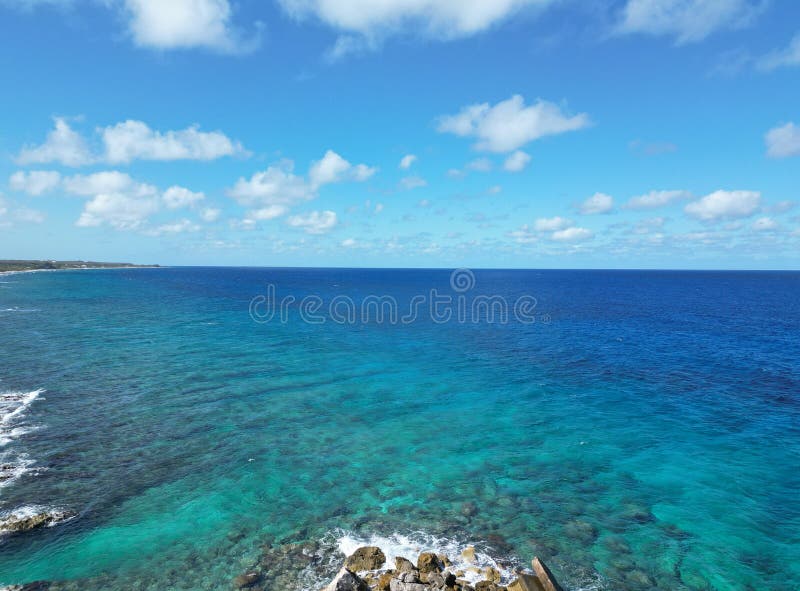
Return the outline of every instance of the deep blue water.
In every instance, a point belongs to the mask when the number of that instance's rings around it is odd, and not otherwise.
[[[0,464],[13,465],[15,476],[0,483],[0,514],[39,506],[77,511],[77,518],[50,528],[0,538],[0,585],[47,578],[69,589],[216,589],[259,560],[263,545],[322,540],[324,549],[371,538],[436,543],[451,549],[475,542],[493,558],[527,563],[535,553],[545,558],[568,588],[633,589],[797,590],[800,582],[800,273],[774,272],[474,271],[475,286],[455,292],[449,271],[217,268],[173,268],[40,273],[0,276],[0,392],[9,395],[0,429]],[[434,322],[424,305],[414,323],[366,321],[309,323],[301,318],[301,298],[319,295],[323,317],[335,296],[348,296],[358,311],[366,295],[392,296],[405,316],[415,295],[430,297],[430,290],[467,302],[467,321]],[[512,305],[523,295],[537,298],[527,321],[488,322],[485,309],[473,319],[470,305],[476,295],[495,295]],[[277,298],[294,296],[286,321],[254,322],[249,303],[273,284]],[[465,516],[464,503],[473,503],[477,514]]]

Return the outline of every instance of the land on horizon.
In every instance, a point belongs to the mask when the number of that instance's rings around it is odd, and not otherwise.
[[[0,272],[17,272],[24,271],[47,270],[83,269],[98,268],[126,268],[149,267],[156,267],[159,265],[145,265],[129,263],[85,261],[78,260],[70,261],[44,260],[0,260]]]

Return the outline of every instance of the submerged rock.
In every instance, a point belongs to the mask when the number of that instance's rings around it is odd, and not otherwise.
[[[252,571],[237,576],[233,579],[233,583],[236,588],[241,589],[248,588],[254,586],[260,580],[261,576],[259,572]]]
[[[72,518],[78,515],[74,512],[70,511],[45,511],[40,513],[16,515],[12,514],[0,520],[0,531],[20,533],[25,532],[42,527],[54,525]]]
[[[345,567],[354,572],[380,569],[387,559],[381,549],[375,546],[360,547],[351,555],[346,560]]]

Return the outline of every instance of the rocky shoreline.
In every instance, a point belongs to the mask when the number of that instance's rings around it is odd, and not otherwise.
[[[427,551],[420,553],[414,562],[404,557],[395,556],[393,568],[389,566],[385,553],[378,546],[362,546],[347,557],[335,577],[322,591],[563,591],[546,565],[536,556],[532,561],[532,570],[517,569],[510,583],[503,584],[501,572],[493,566],[457,568],[447,555]],[[262,571],[253,569],[237,576],[232,580],[233,588],[244,591],[269,591],[273,589],[283,589],[281,582],[270,577],[270,571]],[[466,547],[461,554],[462,562],[475,563],[475,547]],[[300,554],[308,559],[314,556],[300,548]]]

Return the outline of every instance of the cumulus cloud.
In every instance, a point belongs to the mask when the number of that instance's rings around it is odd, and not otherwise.
[[[335,212],[328,210],[324,211],[313,211],[306,214],[300,214],[291,216],[286,220],[289,226],[302,229],[309,234],[323,234],[329,232],[337,223],[337,216]]]
[[[158,211],[159,205],[156,196],[144,197],[136,197],[123,193],[109,193],[97,195],[86,203],[83,211],[75,225],[82,227],[94,227],[108,224],[116,229],[123,230],[137,229],[141,227],[148,216]]]
[[[81,166],[92,163],[94,159],[91,154],[88,145],[82,136],[73,130],[64,118],[58,117],[54,119],[55,125],[53,130],[49,132],[44,143],[37,146],[25,146],[15,159],[16,163],[24,166],[34,164],[57,162],[65,166],[74,167]]]
[[[510,155],[505,161],[503,166],[506,171],[513,172],[520,172],[527,166],[531,159],[529,155],[521,150],[517,150]]]
[[[535,221],[534,226],[535,230],[539,232],[549,232],[562,230],[572,226],[573,222],[570,220],[557,216],[550,218],[540,218]]]
[[[582,202],[579,208],[580,213],[584,215],[601,214],[610,213],[613,209],[613,196],[598,192],[588,198]]]
[[[205,198],[205,195],[201,192],[194,192],[181,186],[170,186],[164,193],[162,197],[167,208],[170,209],[175,209],[187,207],[192,207]]]
[[[522,95],[513,95],[512,97],[493,106],[488,103],[475,104],[463,108],[458,114],[439,117],[437,130],[442,133],[450,133],[458,136],[476,138],[475,149],[500,153],[514,151],[530,142],[549,135],[559,134],[584,128],[590,124],[588,115],[584,113],[573,116],[566,115],[558,105],[540,99],[533,105],[526,106]]]
[[[628,209],[652,209],[668,205],[676,201],[690,198],[691,194],[687,191],[679,190],[653,190],[648,193],[633,197],[623,206]]]
[[[221,214],[221,209],[209,207],[204,209],[200,212],[200,216],[202,220],[209,223],[214,222],[218,220]]]
[[[468,170],[478,172],[490,172],[493,167],[492,161],[487,158],[477,158],[472,160],[465,165],[465,169]]]
[[[311,183],[314,187],[318,187],[327,184],[349,180],[361,182],[366,180],[371,177],[375,173],[377,169],[363,164],[353,165],[338,154],[332,150],[327,150],[322,159],[313,163],[309,171],[309,178]]]
[[[152,129],[142,121],[128,120],[105,128],[101,132],[105,150],[105,160],[110,163],[129,163],[134,160],[158,160],[162,161],[185,160],[197,160],[206,161],[228,156],[247,153],[239,142],[234,142],[220,131],[202,132],[196,124],[183,130],[160,132]]]
[[[195,232],[200,230],[201,226],[185,218],[174,222],[161,225],[147,232],[149,234],[155,236],[159,236],[167,234],[178,234],[188,232]]]
[[[773,158],[783,158],[800,155],[800,128],[793,123],[789,122],[782,126],[776,127],[768,131],[765,136],[765,141],[767,148],[767,155]]]
[[[678,44],[697,42],[720,30],[740,28],[750,23],[763,7],[763,3],[755,0],[628,0],[622,12],[618,29],[619,33],[640,33],[653,35],[674,37]]]
[[[427,186],[427,181],[421,177],[417,176],[408,176],[400,179],[400,185],[402,189],[406,190],[410,190]]]
[[[65,191],[71,194],[81,196],[90,196],[105,193],[114,193],[125,192],[135,196],[148,196],[156,193],[157,189],[151,185],[135,181],[128,174],[117,171],[103,171],[87,175],[74,175],[63,179],[63,186]]]
[[[594,235],[593,232],[585,228],[577,227],[571,227],[562,230],[556,231],[551,234],[551,239],[560,242],[580,242],[592,239]]]
[[[58,172],[52,171],[17,171],[9,178],[9,186],[12,190],[28,193],[26,194],[37,196],[50,191],[58,187],[61,181],[61,176]]]
[[[787,47],[770,53],[763,57],[757,64],[760,69],[768,71],[783,67],[787,67],[800,66],[800,32],[793,37],[793,38]]]
[[[761,217],[754,221],[752,228],[756,231],[769,231],[776,230],[779,226],[777,222],[773,219],[769,217]]]
[[[315,192],[310,184],[301,176],[294,174],[294,163],[290,160],[282,160],[263,171],[254,173],[249,179],[240,177],[234,186],[227,191],[228,195],[243,205],[249,206],[262,205],[291,205],[315,198]]]
[[[124,4],[129,20],[128,26],[134,42],[137,46],[161,50],[204,48],[226,53],[238,53],[250,51],[258,45],[258,37],[245,38],[231,23],[232,11],[229,0],[125,0]]]
[[[251,225],[257,220],[272,219],[287,214],[292,206],[316,198],[318,190],[324,185],[343,181],[362,182],[371,177],[378,170],[363,164],[353,165],[332,150],[328,150],[321,159],[311,164],[307,180],[304,176],[295,174],[293,161],[286,159],[270,166],[266,170],[254,173],[248,180],[241,176],[233,187],[227,190],[227,194],[242,205],[253,208],[246,217]]]
[[[761,192],[740,190],[732,191],[719,190],[705,196],[698,200],[687,205],[683,210],[690,216],[703,221],[717,221],[727,219],[735,219],[748,217],[754,214],[760,208]]]
[[[127,164],[135,160],[158,160],[162,161],[189,160],[207,161],[225,156],[244,155],[249,154],[240,143],[232,140],[220,131],[202,132],[196,124],[181,130],[158,131],[152,129],[143,121],[129,120],[97,130],[103,146],[102,154],[93,154],[88,141],[70,127],[65,119],[56,117],[54,130],[49,132],[44,143],[38,146],[28,146],[23,148],[15,160],[20,165],[43,163],[59,163],[66,166],[75,167],[101,162],[116,164]]]
[[[540,8],[551,4],[554,0],[496,0],[490,3],[483,0],[383,0],[375,2],[365,2],[361,0],[279,0],[280,4],[287,13],[298,20],[317,19],[342,33],[332,51],[332,57],[340,57],[351,53],[379,47],[382,39],[394,35],[410,32],[439,40],[445,40],[469,36],[485,30],[503,21],[525,8]]]
[[[418,159],[416,155],[412,154],[408,154],[403,156],[400,161],[398,165],[400,169],[406,170],[410,168]]]

